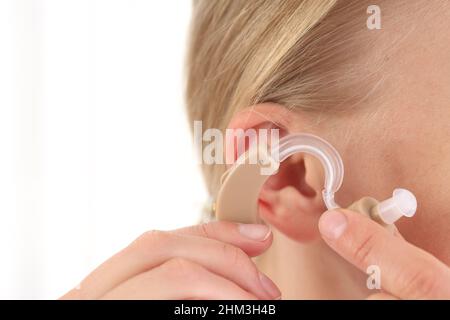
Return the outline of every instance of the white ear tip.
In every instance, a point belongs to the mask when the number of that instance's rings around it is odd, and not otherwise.
[[[399,188],[398,188],[393,191],[393,198],[396,203],[398,207],[402,212],[404,216],[408,217],[412,217],[415,213],[417,208],[417,202],[416,198],[413,193],[408,190]]]
[[[378,211],[382,220],[387,224],[392,224],[399,219],[404,216],[408,217],[412,217],[415,213],[417,208],[417,202],[415,196],[409,191],[405,189],[398,188],[393,191],[393,196],[390,198],[383,201],[378,204]]]

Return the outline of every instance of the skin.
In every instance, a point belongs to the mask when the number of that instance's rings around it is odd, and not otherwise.
[[[268,226],[258,225],[242,225],[226,222],[217,222],[189,227],[169,232],[151,231],[144,233],[126,248],[102,264],[83,280],[80,285],[68,292],[62,299],[251,299],[278,299],[281,294],[275,285],[264,275],[260,273],[250,257],[258,255],[270,246],[273,237]]]
[[[372,195],[380,199],[389,197],[394,188],[400,186],[413,190],[418,200],[418,213],[412,220],[404,219],[399,221],[398,226],[404,237],[440,258],[447,264],[450,264],[450,246],[446,245],[450,239],[450,226],[447,202],[450,176],[450,140],[450,113],[449,109],[450,95],[450,8],[446,2],[431,2],[416,1],[412,8],[422,7],[427,10],[405,10],[406,6],[388,8],[395,19],[386,18],[383,33],[376,41],[379,48],[386,48],[382,57],[376,56],[372,59],[382,59],[386,61],[381,71],[386,77],[377,97],[372,98],[376,103],[369,102],[361,110],[342,123],[344,127],[351,127],[345,135],[362,137],[363,139],[348,138],[348,144],[339,146],[343,151],[348,170],[345,178],[346,184],[342,190],[344,194],[337,198],[345,205],[364,195]],[[397,39],[401,39],[392,50],[387,47]],[[357,158],[350,155],[358,154]],[[415,21],[422,21],[418,25]]]
[[[283,163],[278,174],[270,178],[260,195],[260,215],[273,232],[260,225],[250,225],[246,228],[233,223],[218,222],[167,232],[148,232],[92,272],[79,286],[61,298],[68,299],[276,299],[282,294],[284,299],[314,298],[361,299],[450,299],[450,220],[448,202],[450,191],[450,40],[450,6],[438,1],[416,1],[408,6],[394,4],[383,6],[383,30],[366,34],[371,46],[361,43],[360,61],[354,61],[355,65],[373,63],[374,70],[385,76],[374,96],[360,104],[357,109],[339,116],[331,112],[322,116],[323,122],[317,121],[317,114],[287,111],[284,106],[268,103],[252,106],[237,113],[229,124],[230,129],[269,127],[275,124],[286,133],[307,132],[319,135],[333,144],[342,156],[346,169],[344,184],[336,196],[337,202],[345,207],[367,194],[380,200],[390,197],[393,189],[399,187],[410,189],[418,199],[418,211],[412,219],[402,219],[396,224],[399,232],[394,234],[366,217],[345,209],[326,213],[321,197],[323,174],[320,163],[306,155],[295,155]],[[365,269],[372,263],[380,267],[382,291],[367,290]],[[261,277],[258,269],[268,275],[275,283]]]
[[[230,124],[230,128],[267,127],[269,121],[288,133],[309,132],[324,138],[333,144],[342,156],[346,170],[343,186],[336,195],[337,203],[344,207],[364,196],[371,196],[381,200],[390,197],[394,188],[403,187],[413,191],[418,201],[418,211],[413,219],[402,218],[396,225],[408,244],[408,251],[394,245],[391,233],[384,233],[370,239],[371,230],[377,226],[374,222],[361,220],[358,228],[351,227],[346,251],[323,237],[317,226],[325,209],[321,197],[323,174],[320,163],[306,155],[296,155],[285,162],[277,175],[270,178],[260,196],[260,215],[274,228],[274,243],[258,260],[259,266],[280,286],[284,299],[313,298],[362,299],[374,294],[366,285],[365,266],[348,257],[366,251],[368,261],[377,262],[400,256],[395,265],[381,266],[382,287],[389,295],[399,298],[448,298],[450,253],[450,223],[448,210],[448,198],[450,175],[450,112],[448,106],[450,99],[450,7],[445,3],[416,1],[410,6],[382,6],[386,17],[381,31],[377,35],[367,31],[366,42],[361,44],[361,54],[354,64],[368,67],[367,73],[377,73],[383,76],[375,93],[354,108],[341,113],[326,110],[321,114],[304,112],[300,109],[288,111],[280,105],[269,103],[255,105],[237,114]],[[404,273],[402,283],[393,288],[391,278]],[[367,238],[358,237],[359,228]]]
[[[400,237],[393,235],[385,229],[359,214],[348,210],[325,212],[319,222],[319,228],[322,236],[326,243],[349,262],[362,271],[366,271],[368,266],[377,264],[381,271],[381,281],[384,292],[371,295],[371,299],[450,299],[450,268],[429,253],[409,243]]]
[[[314,236],[303,237],[286,227],[286,220],[296,230],[313,230],[317,218],[320,227],[322,206],[315,201],[320,194],[323,176],[314,159],[305,157],[286,165],[292,175],[294,165],[304,164],[304,172],[296,177],[303,182],[294,185],[283,180],[282,175],[275,177],[263,194],[265,199],[261,214],[281,231],[275,238],[274,245],[261,260],[261,266],[280,287],[285,298],[364,298],[374,293],[366,289],[365,267],[369,261],[380,264],[383,289],[391,296],[402,298],[449,298],[450,228],[448,201],[450,174],[450,111],[448,107],[450,100],[450,7],[444,3],[415,1],[413,7],[427,10],[410,10],[404,6],[382,7],[393,19],[385,18],[382,33],[371,37],[377,49],[361,55],[362,63],[369,61],[376,65],[382,59],[380,74],[385,77],[377,92],[355,110],[338,117],[334,113],[324,114],[322,123],[314,123],[316,115],[309,116],[301,112],[290,113],[289,120],[278,120],[291,132],[311,132],[323,137],[332,143],[342,155],[346,169],[344,183],[337,195],[337,202],[344,207],[364,196],[371,196],[381,200],[388,198],[395,187],[403,187],[413,191],[418,201],[418,211],[413,219],[400,219],[397,226],[408,245],[386,233],[377,232],[375,237],[370,236],[379,227],[370,220],[358,219],[358,228],[353,223],[345,235],[345,246],[339,241],[331,241],[320,234],[322,239],[314,241]],[[277,106],[271,105],[272,111],[261,105],[248,112],[266,112],[266,117],[276,111]],[[279,262],[277,257],[289,254],[290,264]],[[365,254],[364,262],[355,257]],[[315,192],[306,192],[306,185]],[[322,240],[330,247],[324,249]]]

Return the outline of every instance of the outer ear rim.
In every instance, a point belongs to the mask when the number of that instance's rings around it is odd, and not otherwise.
[[[264,209],[270,209],[270,204],[261,210],[260,196],[258,195],[257,211],[261,219],[272,225],[290,238],[304,242],[320,237],[317,227],[318,220],[323,210],[319,210],[315,200],[307,194],[306,196],[298,192],[292,192],[298,198],[289,204],[302,203],[301,207],[293,207],[301,210],[298,212],[289,211],[289,206],[282,206],[277,209],[277,212],[268,210],[263,212]],[[269,123],[274,126],[279,127],[287,133],[292,132],[298,132],[299,124],[303,122],[296,116],[292,116],[292,111],[278,104],[272,103],[265,103],[249,107],[236,114],[230,122],[228,129],[242,129],[257,128]],[[298,165],[298,158],[306,158],[306,154],[298,154],[282,162],[291,161],[295,158],[297,162],[290,165]],[[320,195],[323,187],[323,180],[320,185],[320,189],[315,190],[316,194]],[[323,206],[323,202],[320,196],[321,209]],[[266,181],[273,179],[273,177],[269,177]],[[274,192],[279,192],[283,190],[274,190]],[[228,147],[225,148],[229,152]]]
[[[239,111],[238,113],[234,115],[230,122],[228,126],[229,129],[246,128],[258,127],[261,123],[270,123],[275,126],[283,130],[288,130],[291,126],[292,122],[292,118],[288,116],[294,111],[289,110],[285,107],[276,103],[267,102],[251,106]]]

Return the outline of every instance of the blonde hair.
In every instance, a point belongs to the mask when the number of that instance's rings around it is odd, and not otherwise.
[[[366,9],[360,0],[251,0],[194,0],[193,13],[187,62],[187,81],[186,96],[189,118],[192,125],[194,120],[203,120],[203,128],[217,128],[224,130],[232,117],[239,109],[263,102],[275,102],[293,110],[301,109],[309,112],[339,110],[338,106],[349,105],[348,101],[355,101],[363,96],[362,91],[354,89],[361,84],[361,68],[355,68],[352,64],[361,50],[357,50],[361,43],[355,40],[361,35],[360,29],[366,29]],[[219,179],[225,168],[217,165],[210,165],[203,168],[210,195],[215,196],[219,186]],[[362,96],[357,97],[356,92]]]

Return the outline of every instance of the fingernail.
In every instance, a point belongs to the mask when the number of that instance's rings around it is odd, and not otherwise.
[[[321,217],[319,221],[319,230],[321,234],[325,237],[329,239],[336,240],[342,235],[345,230],[347,226],[347,219],[345,215],[341,212],[337,211],[326,211]]]
[[[281,299],[281,292],[277,287],[272,280],[270,280],[267,276],[260,272],[259,275],[260,281],[262,286],[266,292],[272,299],[277,300]]]
[[[241,235],[247,238],[252,240],[263,241],[267,239],[270,236],[271,232],[270,228],[268,226],[261,224],[239,224],[238,226],[238,230]]]

